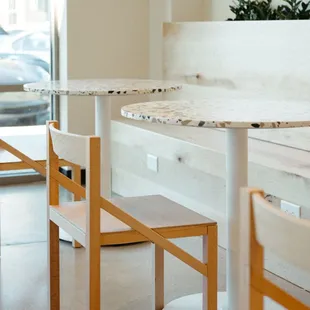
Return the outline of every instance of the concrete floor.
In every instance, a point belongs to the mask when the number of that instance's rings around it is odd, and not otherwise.
[[[0,288],[0,310],[42,310],[47,309],[47,296],[46,273],[47,262],[46,251],[46,212],[45,201],[46,197],[44,184],[40,183],[0,187],[2,234]],[[102,248],[101,259],[102,267],[101,271],[102,281],[102,309],[117,310],[144,310],[151,309],[152,284],[151,273],[151,246],[147,243],[131,245],[106,247]],[[61,300],[62,310],[85,310],[84,303],[84,249],[74,250],[69,243],[61,242]],[[201,291],[201,276],[187,266],[170,255],[166,254],[165,266],[166,302],[181,296]],[[268,274],[278,284],[310,305],[310,293],[272,275]],[[201,238],[177,239],[177,244],[197,257],[201,259]],[[225,290],[225,253],[224,249],[219,249],[219,291]],[[61,199],[66,200],[70,197],[63,191]]]

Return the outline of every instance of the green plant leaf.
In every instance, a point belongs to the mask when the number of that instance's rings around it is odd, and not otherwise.
[[[283,0],[283,4],[279,5],[273,9],[272,4],[272,0],[234,0],[233,5],[228,6],[235,17],[229,20],[278,20],[301,19],[310,19],[310,0]]]

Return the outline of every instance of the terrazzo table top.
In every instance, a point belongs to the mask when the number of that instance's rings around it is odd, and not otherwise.
[[[245,99],[241,99],[211,99],[187,101],[158,101],[141,103],[124,106],[121,111],[122,116],[137,120],[143,120],[155,123],[197,127],[220,128],[248,128],[254,129],[275,128],[310,127],[310,99],[302,101],[294,100],[280,100]]]
[[[125,95],[148,94],[175,91],[182,88],[181,83],[166,81],[149,80],[139,79],[88,79],[84,80],[78,80],[56,81],[43,82],[26,84],[24,86],[24,90],[43,94],[56,95],[66,95],[89,96],[102,96],[109,95],[107,96]]]

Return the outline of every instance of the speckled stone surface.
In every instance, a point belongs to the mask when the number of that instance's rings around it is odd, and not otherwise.
[[[305,101],[289,100],[258,100],[254,99],[213,99],[186,101],[158,101],[135,104],[124,106],[121,111],[122,116],[137,120],[143,120],[156,123],[197,127],[220,128],[243,128],[256,129],[306,127],[310,127],[310,99]]]
[[[107,95],[109,96],[126,95],[147,94],[176,91],[182,88],[181,83],[166,81],[162,81],[138,79],[87,79],[85,80],[80,80],[56,81],[44,82],[25,84],[24,86],[24,90],[43,94],[58,95],[96,96],[103,96]]]

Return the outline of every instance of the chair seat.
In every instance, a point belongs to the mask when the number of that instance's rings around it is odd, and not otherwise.
[[[115,205],[129,214],[147,226],[155,230],[159,233],[168,238],[175,238],[195,236],[206,234],[207,227],[211,225],[216,225],[216,222],[182,206],[160,195],[154,195],[150,196],[113,198],[109,200]],[[122,243],[144,241],[145,238],[128,226],[103,210],[101,210],[101,232],[103,239],[101,244],[114,244],[115,237],[119,239],[118,242]],[[58,220],[65,220],[85,235],[86,229],[86,202],[80,201],[78,202],[72,202],[64,203],[58,206],[50,206],[51,214],[51,219],[62,227],[61,223],[57,223]]]

